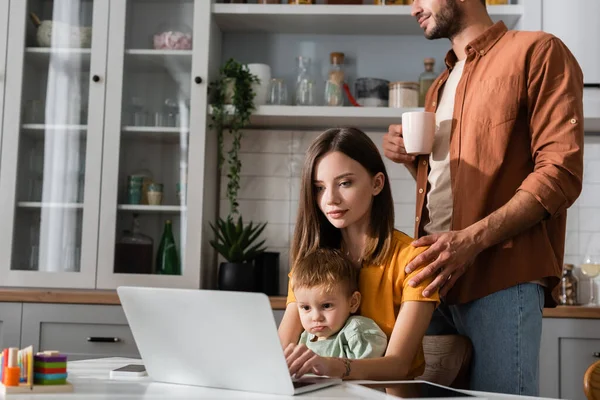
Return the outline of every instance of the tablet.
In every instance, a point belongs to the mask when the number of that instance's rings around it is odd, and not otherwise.
[[[114,379],[121,378],[137,377],[141,377],[148,376],[144,365],[138,364],[130,364],[110,371],[110,378]]]

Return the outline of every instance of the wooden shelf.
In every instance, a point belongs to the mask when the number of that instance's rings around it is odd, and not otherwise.
[[[179,75],[183,73],[187,74],[191,74],[192,55],[192,50],[164,50],[142,49],[131,49],[125,51],[125,69],[129,70],[147,72],[152,72],[169,73],[173,75]]]
[[[292,33],[299,34],[341,34],[364,35],[423,35],[422,30],[411,13],[411,6],[348,5],[343,6],[335,5],[275,5],[253,4],[214,4],[212,7],[213,17],[222,32]],[[518,5],[488,6],[489,13],[493,21],[503,20],[510,29],[514,27],[523,14],[523,5]]]
[[[60,63],[79,70],[89,72],[91,55],[91,49],[87,48],[55,48],[27,47],[25,51],[26,62],[30,62],[38,68],[44,69],[48,69],[50,61]]]
[[[121,211],[126,211],[134,213],[153,214],[177,214],[185,211],[188,209],[184,206],[166,205],[155,206],[147,205],[134,205],[122,204],[117,206],[117,209]]]
[[[63,209],[73,209],[82,210],[85,206],[81,203],[61,203],[39,202],[18,202],[18,208],[40,209],[44,208]]]

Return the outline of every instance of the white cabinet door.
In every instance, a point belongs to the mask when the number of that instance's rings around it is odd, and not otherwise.
[[[0,349],[11,347],[19,347],[20,345],[21,322],[23,303],[0,303]]]
[[[9,0],[0,0],[0,127],[2,126],[4,105],[4,93],[6,73],[5,69],[6,63],[6,54],[8,38],[8,22]],[[0,129],[0,144],[2,137],[2,129]]]
[[[7,59],[5,98],[10,100],[5,104],[0,172],[0,222],[4,228],[0,231],[0,285],[15,286],[89,288],[95,287],[102,137],[103,133],[104,88],[108,27],[108,4],[105,0],[31,1],[10,1]],[[0,20],[6,18],[0,9]]]
[[[543,0],[542,5],[542,30],[555,35],[565,42],[580,64],[584,74],[584,84],[600,84],[600,46],[594,44],[600,35],[600,27],[598,20],[600,13],[600,2],[596,0],[580,0],[568,2],[561,0]]]
[[[111,1],[108,67],[108,77],[103,157],[97,288],[107,289],[128,285],[199,288],[201,256],[209,238],[202,235],[206,220],[215,217],[205,215],[205,190],[205,174],[216,175],[216,171],[205,171],[207,147],[206,127],[208,51],[211,22],[211,3],[204,0],[163,0],[147,1]],[[175,255],[159,256],[159,245],[168,225],[175,243]]]

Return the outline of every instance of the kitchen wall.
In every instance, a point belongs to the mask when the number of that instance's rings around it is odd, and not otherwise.
[[[285,294],[287,290],[287,282],[289,247],[292,238],[298,204],[300,176],[304,155],[310,143],[321,132],[269,130],[250,130],[245,133],[241,150],[242,169],[241,188],[239,194],[240,212],[246,222],[253,221],[263,221],[268,222],[264,235],[270,250],[280,252],[280,293]],[[584,254],[591,252],[600,255],[600,137],[587,135],[585,145],[585,167],[583,192],[575,204],[569,209],[568,218],[565,262],[579,264]],[[391,183],[395,207],[395,227],[412,236],[415,210],[415,182],[404,167],[385,159]],[[220,212],[223,218],[228,212],[228,202],[225,195],[226,178],[222,175]],[[580,295],[583,300],[587,300],[589,284],[580,278]],[[381,145],[383,133],[367,132],[382,153]]]

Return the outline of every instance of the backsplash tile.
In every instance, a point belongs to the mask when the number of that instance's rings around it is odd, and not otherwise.
[[[268,250],[280,252],[280,294],[286,294],[289,268],[289,249],[296,220],[300,187],[300,176],[306,151],[313,140],[319,135],[322,131],[297,131],[251,130],[244,133],[240,157],[243,165],[239,196],[240,212],[246,223],[251,221],[268,223],[263,235],[267,242]],[[586,136],[584,156],[585,162],[584,185],[582,194],[576,202],[568,211],[565,250],[565,261],[579,266],[585,253],[595,252],[600,255],[600,137]],[[416,185],[413,178],[405,167],[384,158],[393,194],[395,211],[395,227],[412,237],[414,227],[415,199]],[[229,206],[225,196],[226,179],[222,175],[221,190],[221,216],[226,217]],[[366,132],[382,153],[382,132]],[[587,281],[585,277],[580,277],[580,286],[586,289],[580,293],[581,302],[587,300]],[[231,141],[225,140],[226,145]]]
[[[243,176],[240,180],[240,189],[238,193],[238,199],[243,200],[290,200],[290,185],[291,178],[267,176]],[[227,177],[221,177],[220,198],[223,200],[227,198],[226,195]]]
[[[289,177],[290,175],[289,169],[290,161],[290,155],[285,154],[265,153],[240,153],[239,157],[242,164],[241,176],[256,176],[279,177]]]
[[[243,137],[241,143],[241,152],[250,153],[274,153],[289,154],[291,149],[291,144],[292,132],[288,131],[274,130],[249,130],[243,132]],[[231,136],[226,133],[224,136],[224,145],[225,149],[230,148],[232,141]]]
[[[239,200],[239,212],[245,222],[255,221],[257,222],[280,223],[288,223],[289,217],[290,202],[288,201],[260,200]],[[229,209],[229,204],[227,200],[220,200],[220,216],[223,218],[227,216]]]

